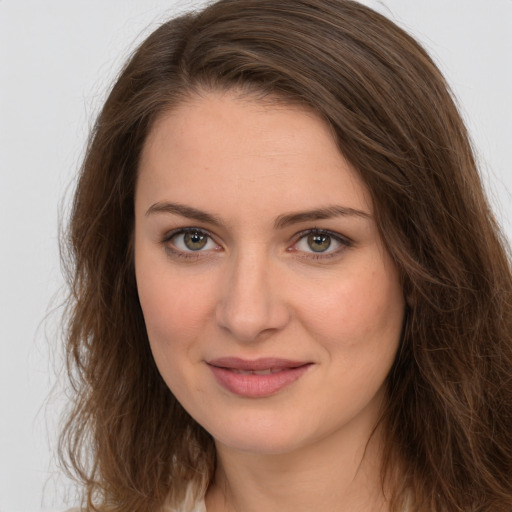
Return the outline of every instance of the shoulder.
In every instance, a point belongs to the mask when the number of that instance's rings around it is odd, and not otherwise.
[[[202,500],[192,505],[185,504],[176,508],[166,508],[161,512],[207,512],[206,507],[204,500]],[[72,508],[63,512],[86,512],[85,509],[79,508]]]
[[[165,507],[161,512],[207,512],[205,503],[203,499],[200,500],[193,503],[187,502],[186,501],[182,504],[177,507]]]
[[[196,493],[194,492],[193,488],[190,484],[186,490],[185,494],[182,499],[177,503],[173,505],[169,503],[167,503],[161,508],[159,512],[207,512],[204,496],[204,492]]]

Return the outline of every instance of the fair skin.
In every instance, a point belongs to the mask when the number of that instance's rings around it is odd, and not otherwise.
[[[404,302],[397,272],[379,236],[368,191],[337,148],[328,127],[318,116],[302,108],[266,103],[231,92],[209,93],[190,99],[159,118],[148,136],[141,159],[135,201],[135,265],[139,295],[153,355],[164,380],[187,411],[214,437],[218,458],[216,477],[205,498],[208,511],[368,511],[387,510],[379,479],[379,430],[371,437],[385,401],[384,383],[397,351],[403,320]]]

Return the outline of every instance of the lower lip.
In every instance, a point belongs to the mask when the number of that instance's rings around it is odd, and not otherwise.
[[[299,367],[293,368],[286,368],[278,372],[263,375],[253,374],[241,374],[229,369],[208,365],[219,384],[232,393],[242,397],[255,398],[267,397],[275,394],[299,379],[309,368],[312,364],[306,364]]]

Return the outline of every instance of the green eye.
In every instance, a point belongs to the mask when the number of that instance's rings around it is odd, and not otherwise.
[[[329,249],[331,245],[331,238],[329,235],[320,233],[312,233],[307,236],[307,244],[310,249],[314,252],[323,252]]]
[[[302,232],[293,247],[293,249],[316,259],[330,257],[340,253],[342,249],[350,246],[352,241],[340,234],[317,229]]]
[[[190,231],[192,232],[187,232],[183,234],[183,242],[187,249],[193,251],[197,251],[203,249],[206,245],[208,241],[209,237],[205,234],[201,232],[197,231]]]
[[[166,252],[173,257],[188,258],[192,260],[209,256],[213,253],[222,251],[222,247],[218,245],[208,232],[199,228],[190,227],[186,227],[174,231],[165,237],[163,242]]]

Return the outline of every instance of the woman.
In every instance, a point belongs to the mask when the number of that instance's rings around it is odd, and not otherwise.
[[[68,335],[68,357],[78,399],[62,439],[71,463],[85,486],[88,509],[114,511],[219,510],[508,511],[512,505],[512,281],[509,259],[481,186],[467,134],[442,76],[419,45],[390,21],[356,2],[343,0],[220,0],[202,11],[169,21],[148,37],[123,69],[95,125],[77,189],[69,232],[73,293]]]

